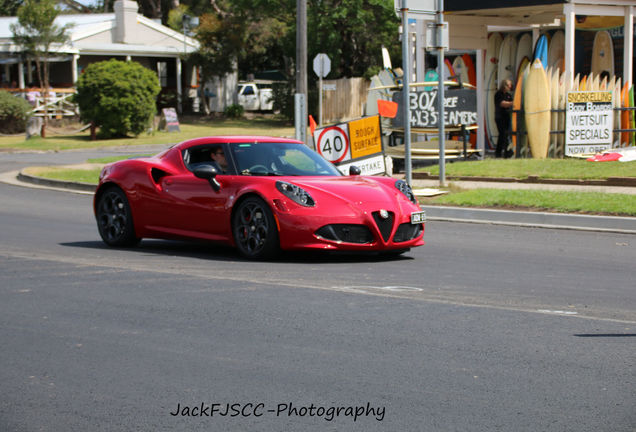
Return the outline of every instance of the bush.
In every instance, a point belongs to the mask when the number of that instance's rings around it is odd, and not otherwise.
[[[224,115],[229,118],[239,118],[243,117],[244,113],[244,107],[238,104],[233,104],[228,106],[227,106],[224,111]]]
[[[30,112],[33,107],[24,99],[20,97],[17,97],[6,91],[0,89],[0,132],[6,134],[12,134],[24,132],[26,128],[26,124],[30,116]]]
[[[94,63],[88,66],[78,80],[75,100],[79,107],[82,121],[93,123],[100,128],[98,134],[99,138],[122,137],[129,134],[138,135],[151,126],[153,117],[156,112],[156,98],[160,90],[159,82],[155,73],[135,62],[124,62],[112,59],[108,61]]]

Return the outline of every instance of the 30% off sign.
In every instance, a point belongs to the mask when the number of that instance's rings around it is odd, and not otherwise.
[[[333,163],[337,163],[351,158],[350,153],[350,142],[347,130],[347,124],[331,126],[316,132],[318,136],[316,140],[318,153],[322,155],[326,159]]]

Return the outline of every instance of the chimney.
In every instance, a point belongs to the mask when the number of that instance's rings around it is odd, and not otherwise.
[[[115,32],[115,43],[130,43],[134,42],[135,29],[137,22],[137,12],[139,7],[136,1],[122,0],[117,0],[114,4],[114,8],[116,21]]]

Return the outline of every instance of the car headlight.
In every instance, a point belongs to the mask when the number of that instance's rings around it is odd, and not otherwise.
[[[315,203],[312,197],[305,190],[298,186],[288,182],[278,181],[276,183],[276,187],[282,194],[291,199],[295,202],[303,206],[309,207],[313,207]]]
[[[415,197],[411,188],[405,181],[401,180],[397,180],[395,184],[395,187],[401,192],[412,202],[416,204],[418,203],[416,198]]]

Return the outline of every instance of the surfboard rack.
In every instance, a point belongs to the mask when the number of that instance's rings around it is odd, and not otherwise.
[[[452,159],[461,159],[466,160],[481,156],[481,150],[468,148],[468,141],[469,131],[478,129],[477,125],[466,126],[465,125],[444,127],[446,132],[460,132],[463,140],[448,140],[445,144],[452,143],[452,148],[445,148],[444,152],[445,158]],[[437,141],[422,141],[411,143],[411,158],[421,160],[432,160],[439,159],[440,154],[439,149],[439,145]],[[404,128],[384,128],[385,131],[390,131],[389,140],[390,138],[389,146],[385,148],[385,154],[397,158],[404,158],[405,150],[402,145],[396,142],[396,134],[401,134],[403,140]],[[434,128],[411,128],[411,133],[431,134],[438,133],[438,129]]]

